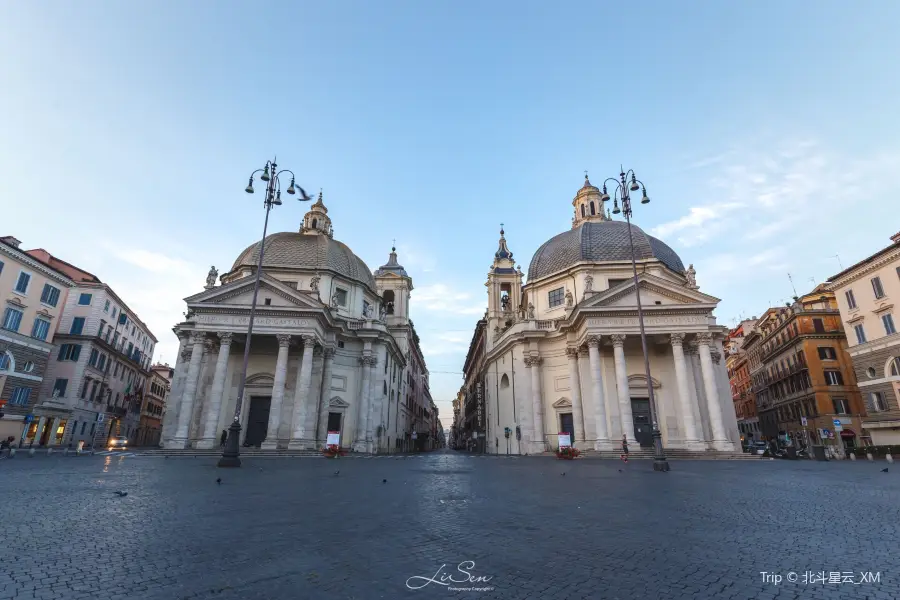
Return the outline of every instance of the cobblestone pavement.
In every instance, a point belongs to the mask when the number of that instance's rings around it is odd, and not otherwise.
[[[733,598],[747,599],[842,598],[894,599],[900,597],[897,555],[900,541],[900,465],[883,474],[884,463],[757,461],[678,461],[669,474],[654,473],[648,461],[558,461],[551,458],[475,458],[447,451],[404,460],[248,459],[240,470],[216,469],[214,458],[100,457],[18,457],[0,461],[1,535],[0,598],[131,599],[326,599],[413,598],[570,599]],[[488,581],[461,584],[460,562],[465,570]],[[826,582],[802,583],[807,571],[824,573]],[[879,573],[880,581],[861,583],[860,573]],[[457,591],[448,587],[490,587],[490,591]],[[827,583],[832,572],[841,572],[843,583]],[[774,574],[767,583],[759,572]]]

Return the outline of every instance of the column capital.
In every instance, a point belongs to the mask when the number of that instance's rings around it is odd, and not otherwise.
[[[370,366],[374,367],[377,363],[377,358],[374,356],[364,356],[359,358],[359,364],[363,366]]]
[[[721,359],[721,354],[716,350],[712,350],[711,353],[711,357],[713,361],[715,364],[719,364]]]
[[[292,338],[291,334],[275,334],[278,342],[279,348],[284,348],[288,347],[290,343]]]
[[[221,345],[231,345],[233,338],[233,332],[217,332],[218,337]]]
[[[195,331],[190,333],[190,343],[194,344],[201,343],[205,340],[206,336],[204,332],[199,332]]]
[[[336,351],[335,348],[331,347],[323,347],[323,355],[325,359],[332,359],[335,355]]]
[[[543,361],[543,358],[539,356],[526,356],[525,361],[526,367],[540,366]]]
[[[578,348],[576,347],[567,347],[565,351],[567,356],[570,360],[577,360],[578,354]]]
[[[591,335],[586,342],[589,348],[593,346],[599,347],[602,342],[602,335]]]
[[[712,344],[712,334],[708,332],[704,332],[696,334],[695,338],[696,342],[700,345],[706,345],[708,346]]]
[[[186,347],[182,350],[181,354],[181,358],[185,361],[189,360],[189,359],[191,355],[191,349],[190,347]]]
[[[619,347],[619,348],[623,347],[626,337],[624,334],[613,334],[609,336],[611,340],[613,347]]]
[[[319,357],[323,355],[323,350],[322,346],[317,345],[313,347],[313,356],[315,357]]]
[[[209,353],[215,350],[217,346],[217,342],[211,338],[205,338],[202,343],[207,353]]]
[[[300,336],[304,346],[309,345],[314,345],[317,340],[316,336],[309,334],[304,334]]]
[[[682,346],[685,338],[685,333],[673,333],[669,335],[670,339],[671,346]]]
[[[176,335],[180,342],[184,343],[188,341],[190,337],[190,332],[186,331],[178,331],[177,330]]]

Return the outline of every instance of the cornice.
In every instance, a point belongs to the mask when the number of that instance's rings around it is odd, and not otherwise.
[[[829,282],[833,291],[837,291],[837,288],[848,285],[874,272],[895,261],[900,262],[900,245],[894,243],[893,248],[889,246],[880,252],[885,253],[878,257],[879,252],[875,254],[876,258],[869,257],[856,266],[849,268],[831,280]]]

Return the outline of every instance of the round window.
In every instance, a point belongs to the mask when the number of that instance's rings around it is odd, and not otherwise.
[[[876,376],[876,371],[873,367],[869,367],[866,372],[868,377],[871,378],[875,378]]]
[[[34,369],[35,364],[31,361],[26,361],[23,366],[23,372],[28,373],[32,372]]]

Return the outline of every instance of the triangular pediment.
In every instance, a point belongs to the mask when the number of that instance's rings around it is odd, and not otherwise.
[[[290,285],[269,276],[263,273],[260,279],[260,286],[257,298],[257,306],[265,305],[273,307],[292,308],[313,308],[320,309],[325,305],[317,299],[314,293],[299,291]],[[252,303],[255,278],[251,276],[242,278],[225,285],[208,290],[185,299],[189,306],[196,307],[197,305],[242,306],[249,307]]]
[[[568,398],[564,397],[558,400],[553,404],[553,408],[565,408],[573,406],[571,402]]]
[[[627,376],[628,382],[628,387],[638,389],[642,388],[647,389],[647,380],[646,375],[637,374]],[[655,378],[651,377],[651,381],[654,389],[658,389],[661,387],[661,383]]]
[[[681,306],[686,305],[714,305],[718,303],[719,299],[690,288],[685,287],[656,276],[642,273],[637,279],[640,287],[641,303],[644,307],[663,305]],[[630,279],[610,289],[595,294],[587,298],[580,303],[582,308],[632,307],[637,305],[634,281]]]
[[[267,373],[258,373],[253,375],[248,376],[245,383],[246,386],[265,387],[269,387],[274,385],[274,375]]]
[[[329,406],[336,408],[348,408],[349,404],[339,397],[335,396],[329,400]]]

